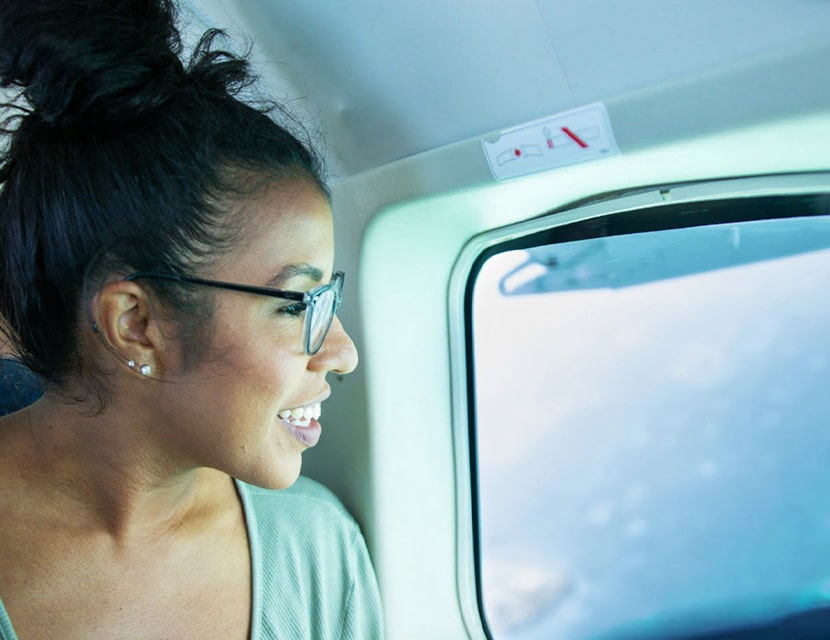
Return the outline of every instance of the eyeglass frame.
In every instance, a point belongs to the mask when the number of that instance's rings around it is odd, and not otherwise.
[[[304,348],[307,356],[313,356],[321,349],[330,329],[337,311],[342,303],[342,291],[345,278],[344,272],[338,271],[333,273],[331,279],[328,283],[304,292],[279,289],[185,276],[176,274],[145,271],[139,271],[125,277],[124,281],[132,281],[142,278],[154,278],[227,290],[301,302],[305,305],[304,328]],[[331,314],[317,348],[312,350],[311,339],[312,316],[317,308],[316,303],[320,296],[333,289],[335,293],[335,299]]]

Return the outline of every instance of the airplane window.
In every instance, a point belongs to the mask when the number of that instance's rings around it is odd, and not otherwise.
[[[470,279],[467,310],[472,377],[471,405],[480,607],[491,637],[497,640],[659,638],[830,638],[826,605],[830,602],[830,425],[830,348],[830,206],[825,195],[744,198],[642,209],[561,226],[498,245],[481,256]],[[818,634],[740,635],[741,630],[799,619],[823,611]],[[730,628],[735,635],[711,635]]]

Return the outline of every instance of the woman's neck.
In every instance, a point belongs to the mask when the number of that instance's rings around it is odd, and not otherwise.
[[[33,405],[4,419],[1,438],[5,441],[0,450],[8,452],[10,458],[4,465],[17,467],[18,491],[28,494],[27,500],[40,500],[45,518],[59,518],[64,525],[105,532],[117,540],[138,542],[173,533],[188,534],[188,529],[201,527],[220,510],[227,507],[234,490],[229,476],[211,469],[190,467],[175,459],[154,440],[155,430],[146,424],[147,418],[133,407],[123,407],[123,411],[111,410],[92,416],[82,414],[72,405],[50,399],[47,395]]]

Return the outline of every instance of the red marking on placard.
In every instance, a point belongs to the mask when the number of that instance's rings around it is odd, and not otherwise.
[[[589,145],[570,129],[567,127],[561,127],[561,130],[582,148],[587,148]]]
[[[548,148],[551,149],[555,148],[554,147],[553,140],[549,138],[546,139],[546,140]]]
[[[517,157],[519,157],[521,156],[521,152],[517,147],[514,151],[514,155]]]

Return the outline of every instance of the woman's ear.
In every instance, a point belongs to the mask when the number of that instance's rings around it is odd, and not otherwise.
[[[135,282],[119,280],[104,285],[93,298],[94,328],[106,345],[122,359],[126,365],[143,375],[158,374],[163,361],[163,354],[166,347],[158,316],[149,294]]]

